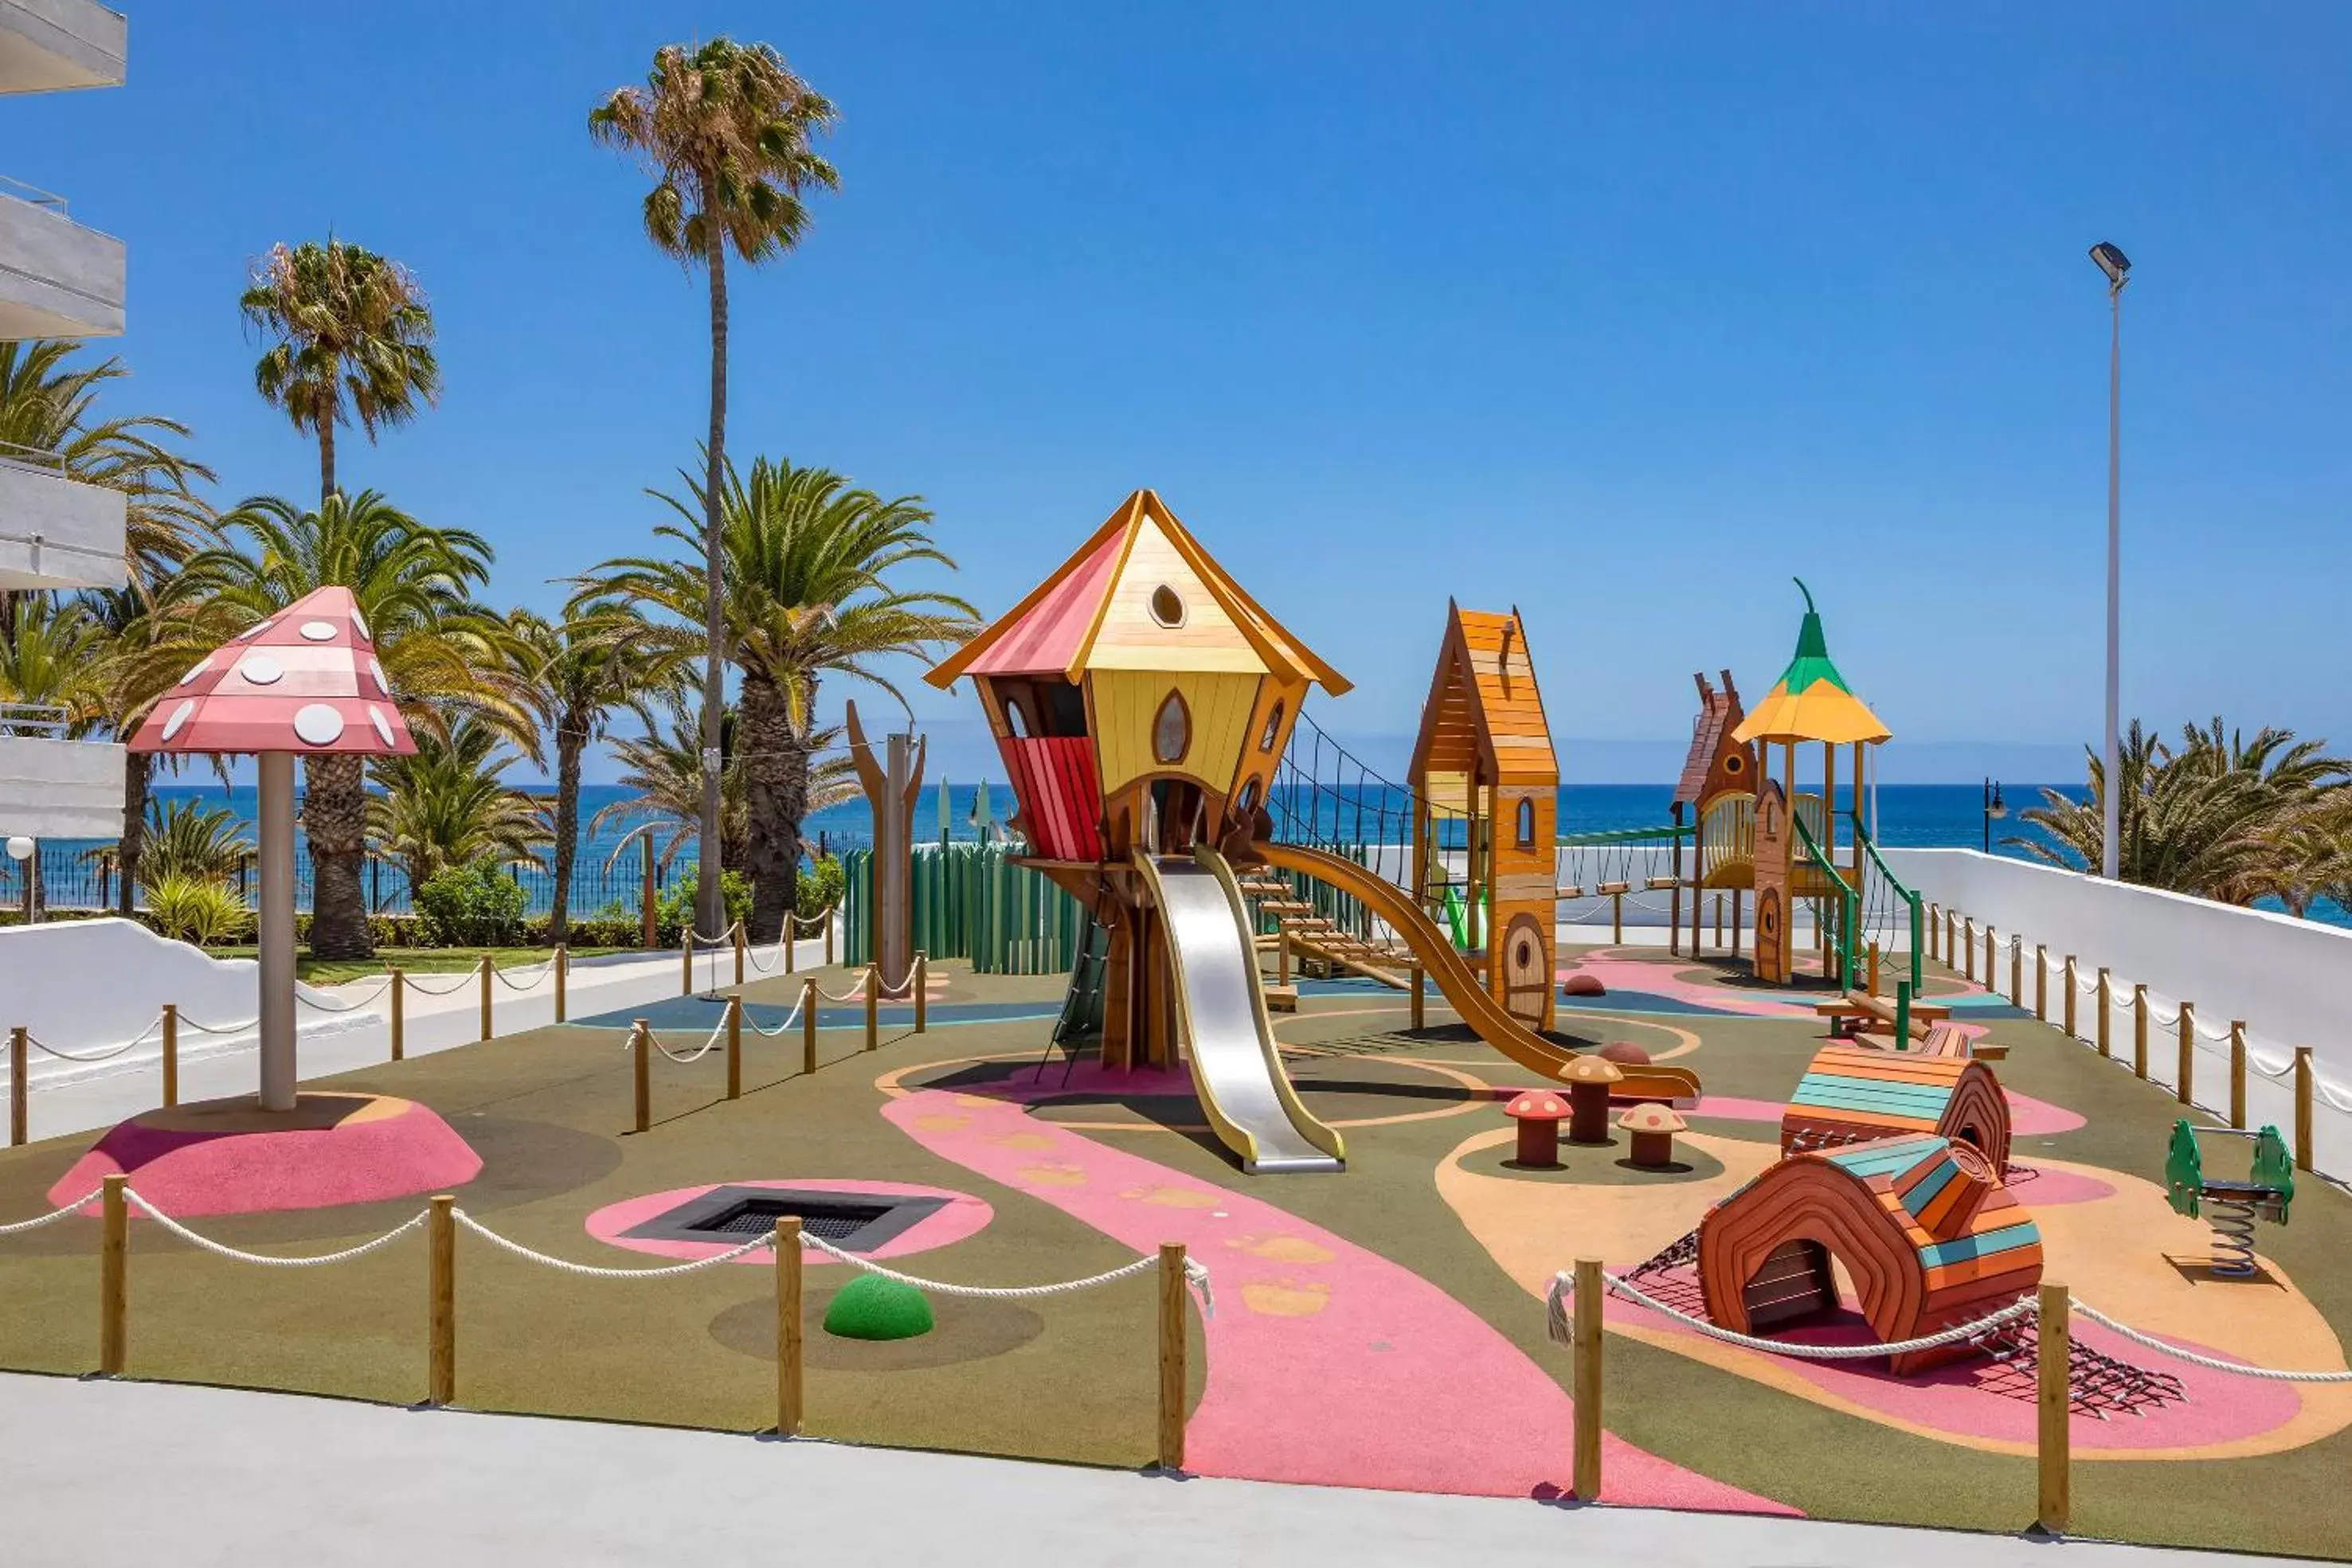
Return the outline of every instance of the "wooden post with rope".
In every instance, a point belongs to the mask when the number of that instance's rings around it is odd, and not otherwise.
[[[568,944],[557,944],[553,960],[554,993],[554,1021],[561,1023],[567,1021],[568,1012],[567,988],[568,985]]]
[[[493,998],[493,968],[490,953],[485,952],[481,956],[479,969],[479,1040],[488,1041],[493,1038],[492,1018]]]
[[[2079,992],[2077,978],[2077,962],[2074,955],[2067,955],[2064,959],[2063,974],[2063,1016],[2064,1031],[2070,1038],[2080,1039],[2076,1024]]]
[[[777,1315],[777,1434],[784,1438],[797,1436],[802,1429],[804,1411],[802,1219],[795,1215],[777,1218],[773,1236]]]
[[[454,1196],[437,1195],[428,1200],[428,1382],[425,1404],[443,1407],[456,1402],[456,1357],[455,1241]]]
[[[918,1035],[927,1032],[928,955],[919,951],[914,957],[912,977],[913,1003],[913,1030]]]
[[[2299,1044],[2294,1051],[2295,1165],[2306,1172],[2314,1169],[2314,1081],[2313,1047]]]
[[[2147,1077],[2149,1010],[2145,982],[2135,983],[2133,1000],[2134,1015],[2134,1068],[2136,1076],[2143,1080]]]
[[[2022,977],[2022,938],[2012,934],[2011,952],[2011,1001],[2012,1006],[2021,1008],[2023,996]]]
[[[1602,1385],[1602,1316],[1605,1296],[1601,1260],[1583,1257],[1575,1261],[1573,1312],[1573,1439],[1572,1488],[1574,1496],[1581,1502],[1597,1502],[1601,1492]]]
[[[390,1059],[395,1062],[404,1059],[404,996],[406,986],[404,972],[401,967],[394,966],[390,968]]]
[[[651,1033],[646,1020],[641,1018],[634,1020],[631,1037],[633,1065],[634,1128],[636,1134],[647,1133],[650,1124],[650,1059]]]
[[[2038,1308],[2037,1395],[2038,1522],[2047,1533],[2063,1536],[2068,1526],[2071,1509],[2071,1332],[2069,1293],[2066,1284],[2045,1280],[2039,1287]]]
[[[2244,1020],[2232,1020],[2230,1027],[2230,1124],[2233,1129],[2243,1130],[2246,1124],[2246,1071],[2247,1052]]]
[[[2179,1004],[2178,1022],[2177,1100],[2185,1106],[2192,1104],[2195,1039],[2192,1005],[2185,1000]]]
[[[2035,994],[2034,1010],[2037,1020],[2046,1022],[2048,1019],[2047,996],[2047,978],[2046,945],[2036,944]]]
[[[1184,1463],[1187,1387],[1187,1288],[1185,1277],[1186,1248],[1182,1243],[1161,1243],[1159,1249],[1158,1375],[1157,1452],[1159,1468],[1170,1471],[1181,1471]]]
[[[2108,969],[2103,966],[2097,970],[2096,1004],[2096,1048],[2103,1057],[2111,1056],[2110,1025],[2111,1021],[2111,990]]]
[[[178,1036],[179,1010],[176,1004],[166,1002],[162,1009],[162,1104],[166,1109],[177,1106],[179,1091]]]
[[[1972,916],[1965,921],[1961,950],[1961,956],[1964,968],[1964,978],[1971,982],[1976,979],[1976,964],[1975,923]]]
[[[745,983],[746,943],[742,924],[739,920],[732,928],[733,961],[733,984],[740,987]]]
[[[740,1099],[741,1090],[742,999],[739,994],[728,997],[726,1008],[727,1053],[727,1081],[726,1098],[730,1101]]]
[[[692,929],[690,917],[682,937],[681,955],[681,996],[691,996],[693,992],[692,966],[695,955],[696,935]]]
[[[868,963],[865,977],[865,1051],[870,1052],[878,1049],[878,1004],[881,977],[878,965]]]
[[[125,1175],[115,1173],[102,1177],[102,1221],[100,1291],[100,1374],[110,1377],[121,1375],[127,1361],[127,1259],[128,1224]]]
[[[10,1095],[9,1110],[10,1145],[18,1147],[27,1142],[28,1094],[27,1076],[29,1033],[27,1027],[19,1025],[11,1029],[9,1046]]]
[[[818,1062],[817,1036],[818,1026],[817,1018],[819,997],[816,980],[813,977],[803,980],[801,1006],[803,1053],[803,1075],[812,1075],[816,1072]]]

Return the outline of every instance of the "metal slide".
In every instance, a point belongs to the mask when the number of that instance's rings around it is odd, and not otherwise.
[[[1239,1155],[1250,1174],[1341,1170],[1345,1153],[1340,1134],[1316,1119],[1301,1103],[1281,1064],[1263,995],[1246,910],[1229,865],[1213,850],[1202,846],[1190,857],[1136,854],[1134,860],[1161,912],[1169,940],[1180,1026],[1196,1092],[1213,1130]]]

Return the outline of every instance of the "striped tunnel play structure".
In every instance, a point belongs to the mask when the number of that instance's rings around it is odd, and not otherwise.
[[[1888,1051],[1868,1047],[1841,1044],[1826,1047],[1814,1057],[1787,1106],[1781,1123],[1780,1145],[1784,1155],[1821,1151],[1872,1140],[1922,1133],[1962,1140],[1979,1151],[1997,1174],[2007,1170],[2011,1139],[2010,1108],[1994,1073],[1987,1064],[1968,1057]]]
[[[1970,1143],[1927,1132],[1788,1156],[1709,1211],[1696,1233],[1696,1265],[1707,1315],[1717,1325],[1755,1334],[1833,1310],[1840,1303],[1832,1257],[1846,1268],[1868,1325],[1881,1342],[1925,1337],[2008,1305],[2038,1284],[2043,1262],[2040,1230],[2001,1181],[1997,1166]],[[1960,1343],[1892,1355],[1890,1371],[1904,1376],[1974,1354],[1978,1347]]]

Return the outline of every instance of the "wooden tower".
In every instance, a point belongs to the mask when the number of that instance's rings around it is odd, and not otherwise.
[[[1549,1028],[1554,1020],[1558,766],[1520,614],[1465,611],[1449,601],[1447,624],[1407,777],[1425,819],[1433,810],[1460,813],[1467,821],[1465,888],[1474,966],[1479,967],[1490,995],[1533,1029]],[[1416,821],[1414,873],[1417,894],[1427,897],[1433,852],[1431,821]]]
[[[1724,670],[1719,691],[1701,674],[1693,674],[1700,700],[1690,748],[1672,801],[1673,820],[1680,826],[1688,818],[1695,825],[1692,868],[1691,953],[1700,953],[1703,936],[1703,890],[1726,888],[1731,892],[1733,946],[1737,952],[1742,892],[1753,886],[1750,841],[1754,795],[1759,776],[1755,747],[1734,737],[1746,715],[1732,672]],[[1682,845],[1678,839],[1675,850],[1677,902],[1685,876],[1681,863]]]
[[[1271,831],[1265,801],[1309,684],[1338,695],[1350,685],[1273,620],[1206,552],[1150,489],[1137,490],[1073,555],[1011,610],[926,675],[941,690],[968,675],[978,691],[1018,801],[1012,826],[1030,845],[1028,862],[1089,905],[1110,931],[1102,1052],[1108,1067],[1171,1064],[1175,1014],[1165,937],[1132,856],[1184,852],[1201,844],[1237,852]]]

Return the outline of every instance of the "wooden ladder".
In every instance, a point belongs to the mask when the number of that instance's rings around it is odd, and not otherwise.
[[[1285,877],[1263,869],[1236,871],[1236,886],[1259,913],[1273,919],[1295,947],[1396,988],[1406,988],[1408,981],[1395,971],[1402,956],[1391,946],[1365,943],[1320,914]]]

